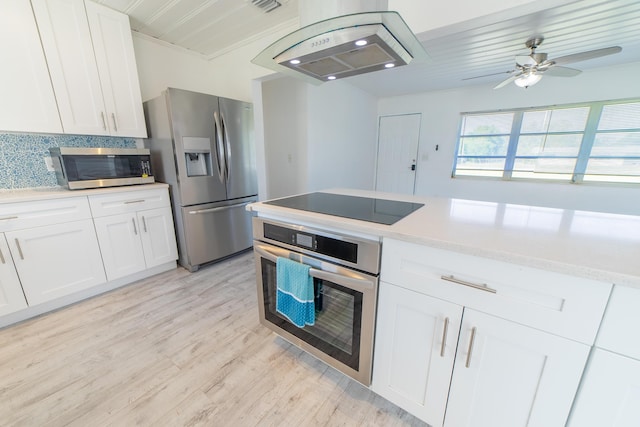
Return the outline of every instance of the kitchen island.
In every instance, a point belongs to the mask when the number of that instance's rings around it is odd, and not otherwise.
[[[609,418],[620,412],[631,418],[634,399],[605,399],[607,404],[597,406],[593,402],[637,386],[640,353],[626,345],[633,333],[632,324],[623,322],[632,302],[640,299],[640,217],[468,200],[420,197],[344,189],[328,191],[336,194],[425,204],[421,208],[390,226],[260,203],[248,207],[263,218],[381,240],[382,248],[372,384],[371,389],[434,426],[486,425],[499,426],[529,425],[560,426],[579,418],[580,425],[599,414]],[[615,371],[615,386],[603,383],[603,373],[623,364],[627,369]]]
[[[286,208],[260,203],[253,204],[248,208],[259,215],[286,219],[338,229],[347,233],[360,233],[405,241],[518,264],[629,286],[640,288],[640,216],[622,215],[470,200],[411,196],[360,190],[339,189],[327,191],[332,193],[422,203],[426,206],[390,226]]]

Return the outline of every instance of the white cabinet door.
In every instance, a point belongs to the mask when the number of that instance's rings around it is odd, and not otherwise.
[[[118,136],[147,137],[142,101],[131,32],[128,16],[93,2],[87,1],[86,7],[94,50],[100,76],[101,85],[107,111],[110,130],[111,135]]]
[[[7,232],[6,237],[29,305],[34,305],[98,285],[106,281],[104,270],[92,221],[87,219],[72,222]]]
[[[636,427],[640,425],[640,361],[609,352],[601,349],[595,349],[588,364],[584,379],[570,418],[569,427],[600,427],[604,426],[621,427]]]
[[[560,427],[565,425],[589,351],[589,346],[465,308],[445,419],[445,426],[457,427],[470,426],[513,427],[525,426]]]
[[[98,218],[94,218],[95,227],[108,280],[113,280],[122,277],[144,270],[146,267],[144,255],[137,218],[135,213],[124,213],[126,214],[115,215]]]
[[[421,294],[383,282],[380,285],[372,389],[377,393],[398,405],[433,426],[442,426],[454,360],[462,312],[461,306]]]
[[[27,306],[20,282],[16,272],[10,252],[4,234],[0,232],[0,316],[14,312]]]
[[[0,131],[40,132],[45,133],[62,133],[62,128],[55,98],[38,32],[29,0],[1,0],[0,5],[0,56],[2,60],[0,67]]]
[[[176,240],[171,207],[154,209],[142,211],[137,213],[138,223],[142,229],[140,235],[142,242],[146,267],[149,268],[176,260],[178,256],[177,251]]]
[[[105,107],[87,19],[83,0],[32,0],[33,7],[46,56],[65,133],[104,135],[109,135],[107,124],[107,113]]]
[[[32,0],[34,13],[40,32],[65,133],[141,137],[146,137],[146,131],[130,26],[126,15],[88,1],[78,0]]]

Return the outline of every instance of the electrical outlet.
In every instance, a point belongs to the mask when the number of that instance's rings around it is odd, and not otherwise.
[[[48,172],[53,172],[55,171],[53,164],[53,159],[49,156],[45,156],[44,159],[45,164]]]

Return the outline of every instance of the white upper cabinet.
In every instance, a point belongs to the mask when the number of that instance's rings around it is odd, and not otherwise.
[[[0,69],[0,131],[26,131],[48,133],[62,133],[62,128],[51,83],[31,6],[28,0],[1,0],[0,5],[0,55],[2,62]]]
[[[128,16],[92,2],[86,2],[86,7],[96,60],[100,77],[101,86],[107,113],[107,120],[111,135],[118,136],[124,136],[147,137],[142,101],[131,32]]]
[[[130,27],[128,16],[91,2],[80,0],[31,0],[60,112],[64,133],[141,137],[147,137]]]

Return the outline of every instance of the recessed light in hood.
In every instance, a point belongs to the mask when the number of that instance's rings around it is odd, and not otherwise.
[[[251,61],[255,64],[317,84],[327,81],[406,65],[414,60],[427,60],[428,57],[423,47],[397,12],[378,11],[345,15],[321,21],[302,28],[280,39],[268,47]]]

